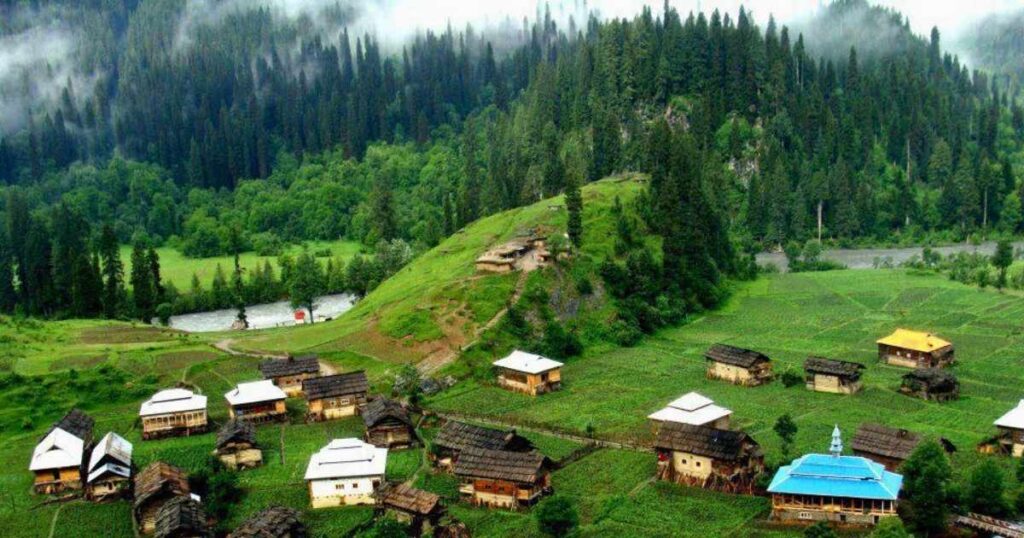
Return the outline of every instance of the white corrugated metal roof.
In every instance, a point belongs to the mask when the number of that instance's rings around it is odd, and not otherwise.
[[[375,476],[383,476],[385,472],[388,449],[384,448],[379,448],[355,438],[334,439],[330,444],[311,456],[305,475],[305,480]]]
[[[549,359],[540,355],[524,352],[519,350],[515,350],[505,358],[496,361],[492,364],[498,367],[505,368],[530,374],[536,374],[562,367],[563,363]]]
[[[80,466],[83,460],[84,444],[83,440],[60,428],[55,428],[35,446],[29,469],[32,471],[63,468]]]
[[[1005,414],[994,422],[995,426],[1017,429],[1024,429],[1024,400],[1021,400],[1016,407]]]
[[[696,392],[690,392],[668,404],[668,407],[671,407],[685,411],[694,411],[700,408],[713,404],[712,400]]]
[[[198,395],[187,389],[177,388],[169,389],[158,392],[140,406],[140,416],[146,416],[200,410],[205,410],[207,406],[207,397],[203,395]]]
[[[133,445],[124,438],[113,432],[108,432],[93,449],[91,455],[88,468],[91,474],[105,455],[109,455],[123,465],[130,466],[132,459]]]
[[[224,394],[228,402],[231,406],[287,399],[287,395],[279,387],[274,384],[272,380],[262,380],[237,384],[235,388]]]
[[[664,422],[673,422],[700,426],[712,423],[727,416],[731,415],[732,411],[723,407],[714,404],[712,400],[696,392],[690,392],[672,402],[666,407],[648,416],[649,419]]]
[[[106,463],[89,472],[87,479],[87,482],[91,483],[108,472],[126,478],[131,478],[131,471],[129,467],[112,463]]]

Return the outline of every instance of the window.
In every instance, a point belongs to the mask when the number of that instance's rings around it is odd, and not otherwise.
[[[686,465],[687,463],[687,459],[684,458],[680,460],[682,465]]]
[[[701,463],[700,461],[696,461],[696,467],[701,467]]]
[[[345,484],[343,483],[336,483],[335,486],[336,490],[344,490],[345,488]]]
[[[798,517],[799,519],[804,520],[809,520],[813,518],[812,514],[809,512],[799,512]]]

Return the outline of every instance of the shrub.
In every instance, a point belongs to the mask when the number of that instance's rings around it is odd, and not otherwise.
[[[780,379],[783,385],[787,388],[803,384],[805,379],[798,373],[792,370],[787,370],[781,374]]]
[[[279,256],[283,251],[284,245],[280,238],[273,232],[264,232],[255,234],[250,237],[251,242],[256,253],[260,256]]]
[[[156,310],[156,314],[160,324],[165,326],[169,325],[170,321],[173,311],[173,306],[169,303],[164,302],[157,306]]]
[[[535,517],[540,531],[548,536],[560,537],[569,535],[579,524],[579,516],[571,501],[564,497],[556,495],[541,502],[537,508]]]

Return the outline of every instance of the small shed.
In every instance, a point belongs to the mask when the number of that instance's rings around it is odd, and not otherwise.
[[[481,506],[513,509],[534,504],[543,495],[551,492],[550,479],[550,460],[538,452],[517,452],[476,448],[469,448],[463,451],[454,465],[453,472],[461,481],[460,494],[475,505]]]
[[[755,479],[764,469],[764,456],[759,444],[745,433],[703,426],[675,423],[665,423],[660,429],[654,446],[658,457],[658,478],[688,485],[734,493],[739,492],[752,492]]]
[[[264,379],[272,380],[274,384],[284,391],[290,397],[302,396],[302,381],[318,376],[320,372],[319,356],[315,355],[306,355],[297,357],[290,356],[285,359],[270,359],[260,363],[259,368]]]
[[[219,459],[228,469],[235,470],[254,468],[262,465],[262,452],[257,443],[255,425],[251,422],[246,420],[230,419],[222,426],[217,435],[215,453]]]
[[[1016,457],[1020,457],[1024,456],[1024,398],[1016,406],[996,420],[994,424],[999,430],[998,442],[1003,451]]]
[[[92,443],[94,420],[79,409],[72,409],[51,427],[34,448],[29,470],[34,474],[33,490],[40,494],[54,494],[69,490],[83,489],[83,468],[86,452]]]
[[[502,430],[455,421],[447,421],[441,428],[434,439],[432,454],[435,464],[443,468],[450,468],[457,459],[462,451],[475,448],[523,452],[533,450],[533,445],[529,440],[517,434],[514,429]]]
[[[746,386],[754,386],[769,382],[772,378],[772,364],[770,358],[759,352],[723,344],[715,344],[704,353],[707,363],[707,378],[724,380],[734,384]]]
[[[359,414],[368,401],[369,384],[364,370],[345,373],[308,379],[303,381],[303,391],[308,402],[307,421],[321,421],[351,416]]]
[[[389,484],[382,487],[377,495],[377,514],[390,515],[399,521],[410,525],[410,536],[419,536],[432,534],[433,529],[437,528],[440,520],[446,512],[439,495],[425,491],[403,484]]]
[[[953,518],[953,525],[966,531],[984,536],[990,536],[1006,538],[1024,538],[1024,528],[1021,524],[1004,520],[981,514],[971,512],[964,515],[958,515]]]
[[[305,526],[300,519],[300,512],[292,508],[280,506],[271,506],[257,513],[245,521],[241,525],[228,535],[229,538],[304,538],[308,535]]]
[[[647,416],[652,422],[655,432],[664,423],[674,423],[698,426],[708,426],[719,429],[729,429],[730,419],[732,411],[716,404],[710,399],[703,395],[696,392],[690,392],[669,403],[666,407]]]
[[[183,388],[174,388],[159,391],[141,405],[139,414],[142,425],[142,440],[149,440],[172,436],[186,436],[196,433],[204,433],[208,430],[207,397]]]
[[[407,409],[401,403],[383,397],[379,397],[367,404],[363,411],[362,416],[366,429],[366,441],[376,446],[393,449],[398,448],[407,448],[414,445],[417,440],[415,429]]]
[[[255,422],[283,421],[287,419],[287,411],[285,402],[287,395],[270,380],[241,383],[224,395],[229,405],[229,414],[232,419],[240,419]]]
[[[138,530],[142,534],[152,534],[156,531],[157,516],[162,506],[171,500],[180,497],[189,497],[191,492],[186,475],[180,468],[158,461],[149,465],[136,475],[134,481],[134,501],[133,512]]]
[[[855,455],[866,457],[876,462],[881,463],[890,471],[896,471],[902,464],[926,438],[920,434],[904,429],[890,427],[874,423],[863,423],[856,431],[851,442],[851,447]],[[938,441],[947,453],[955,452],[955,447],[948,440],[940,438]]]
[[[941,368],[955,361],[954,347],[952,343],[930,333],[902,329],[898,329],[891,334],[877,341],[879,359],[891,365],[912,368]]]
[[[89,461],[88,468],[86,493],[89,499],[97,501],[123,497],[130,489],[132,472],[132,461],[133,445],[125,439],[113,432],[108,432],[93,449]]]
[[[378,488],[384,481],[388,449],[379,448],[354,438],[334,439],[325,447],[311,456],[305,475],[312,508],[319,508],[350,505],[371,505],[376,503],[374,496]]]
[[[496,370],[498,384],[507,389],[535,396],[561,388],[561,370],[563,363],[535,354],[516,350],[507,356],[492,363]]]
[[[861,375],[866,366],[856,362],[844,361],[811,356],[806,359],[804,365],[806,385],[808,389],[819,392],[846,394],[854,394],[862,389]]]
[[[213,536],[205,512],[199,502],[190,496],[180,496],[169,500],[161,506],[156,516],[155,531],[155,538],[209,538]]]
[[[900,392],[904,394],[931,401],[944,402],[956,399],[959,395],[959,383],[955,375],[945,370],[938,368],[924,368],[911,371],[903,376]]]

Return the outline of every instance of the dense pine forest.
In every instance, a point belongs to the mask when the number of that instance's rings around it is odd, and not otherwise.
[[[671,240],[659,267],[688,302],[712,305],[718,279],[737,270],[736,254],[817,238],[841,244],[961,240],[973,234],[1016,234],[1022,227],[1024,114],[1013,86],[970,69],[942,47],[941,35],[915,36],[901,15],[857,0],[836,0],[797,32],[773,22],[760,28],[747,13],[680,13],[668,2],[658,14],[648,8],[632,19],[557,20],[543,7],[536,19],[495,29],[422,32],[400,48],[383,46],[376,36],[348,30],[358,10],[341,2],[317,14],[288,17],[268,7],[239,8],[230,2],[199,3],[221,8],[199,13],[186,0],[42,0],[1,6],[0,34],[7,40],[38,31],[41,18],[87,45],[47,69],[25,67],[19,83],[0,87],[21,109],[8,112],[0,134],[0,182],[6,185],[5,231],[0,237],[0,308],[52,315],[101,313],[103,304],[67,290],[98,288],[122,285],[112,248],[130,242],[143,250],[165,243],[197,257],[255,249],[271,253],[283,243],[346,238],[373,246],[396,240],[425,249],[480,217],[552,196],[617,172],[637,171],[651,174],[650,193],[640,212],[655,232]],[[863,33],[819,38],[853,12],[885,32],[885,44],[856,42]]]

